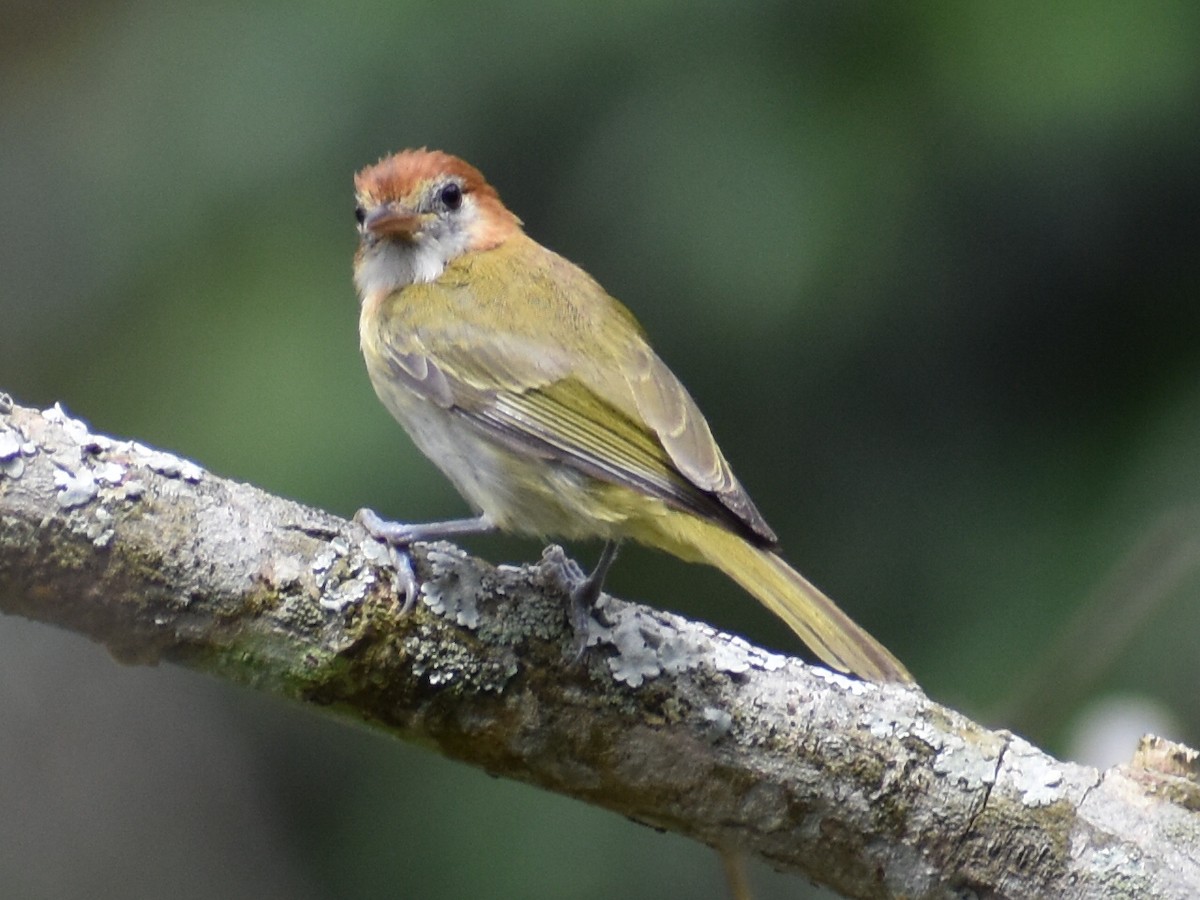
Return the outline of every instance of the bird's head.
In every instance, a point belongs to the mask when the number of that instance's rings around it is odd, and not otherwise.
[[[502,204],[497,193],[477,169],[450,154],[422,149],[401,151],[355,174],[356,210],[360,243],[355,259],[355,281],[362,298],[377,291],[390,292],[415,283],[434,281],[451,261],[467,252],[479,252],[494,248],[520,229],[521,221]]]

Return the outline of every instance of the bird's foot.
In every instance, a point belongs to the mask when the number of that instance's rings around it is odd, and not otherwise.
[[[406,615],[413,609],[420,592],[420,585],[408,547],[412,539],[406,530],[412,527],[404,524],[384,520],[371,510],[364,508],[355,513],[354,519],[374,538],[382,542],[387,547],[397,585],[397,590],[402,591],[405,599],[400,611],[400,615]]]
[[[590,574],[585,576],[581,567],[557,546],[547,548],[543,555],[543,562],[551,564],[559,582],[569,595],[568,619],[575,637],[572,665],[580,661],[588,644],[593,610],[599,600],[607,572],[616,556],[618,544],[609,540],[605,545],[599,560]]]
[[[353,518],[373,537],[387,544],[400,587],[405,592],[405,601],[400,613],[405,614],[412,610],[420,591],[420,583],[416,576],[411,555],[408,549],[413,543],[433,541],[462,535],[484,533],[494,530],[494,526],[485,515],[474,518],[428,523],[404,523],[386,520],[370,509],[361,508]]]

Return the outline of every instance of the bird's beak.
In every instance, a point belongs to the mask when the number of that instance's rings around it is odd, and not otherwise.
[[[362,224],[363,230],[379,237],[396,237],[411,239],[420,228],[421,218],[419,214],[403,206],[389,203],[376,207],[367,214]]]

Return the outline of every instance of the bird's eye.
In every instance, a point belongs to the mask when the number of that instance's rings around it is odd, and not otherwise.
[[[451,182],[442,187],[439,193],[439,198],[442,204],[449,210],[454,211],[460,208],[463,198],[462,188],[459,184]]]
[[[364,223],[366,216],[366,209],[361,205],[356,205],[354,216],[357,222],[360,226]]]

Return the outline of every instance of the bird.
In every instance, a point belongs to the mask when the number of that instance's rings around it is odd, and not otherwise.
[[[493,531],[569,540],[599,538],[605,542],[599,563],[575,593],[574,625],[583,623],[621,540],[630,539],[687,560],[714,565],[783,620],[822,661],[836,670],[874,682],[912,682],[905,666],[781,557],[776,536],[731,470],[696,402],[655,351],[634,315],[584,270],[533,239],[478,169],[449,153],[422,148],[399,151],[359,170],[354,177],[358,242],[352,273],[360,302],[359,338],[370,382],[385,407],[474,509],[475,517],[423,524],[388,522],[367,508],[357,516],[371,534],[399,549],[420,541]]]

